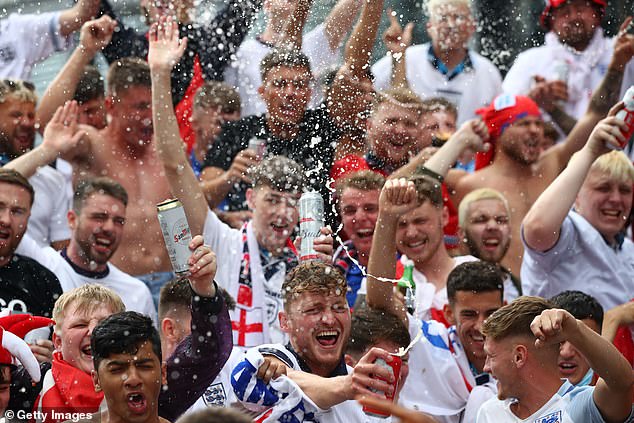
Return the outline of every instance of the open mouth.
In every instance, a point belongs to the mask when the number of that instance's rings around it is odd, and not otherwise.
[[[285,224],[271,223],[271,225],[270,225],[274,232],[281,234],[287,234],[288,232],[288,224]]]
[[[618,218],[621,216],[621,212],[620,210],[608,209],[604,209],[600,212],[604,215],[610,218]]]
[[[86,355],[91,359],[92,359],[92,355],[91,346],[89,345],[84,346],[86,347],[81,348],[81,350],[82,354]]]
[[[322,346],[327,347],[331,347],[337,344],[340,335],[338,331],[334,330],[329,330],[325,331],[321,331],[316,334],[316,338],[318,343]]]
[[[132,393],[127,395],[127,403],[129,408],[133,413],[138,414],[144,414],[147,409],[147,402],[144,395],[140,393]]]
[[[10,231],[6,229],[0,229],[0,241],[7,241],[10,239],[11,235]]]
[[[498,247],[500,243],[500,240],[497,238],[485,238],[487,239],[483,239],[483,246],[487,249],[494,249]]]
[[[409,248],[415,249],[417,248],[421,248],[425,246],[427,244],[428,240],[426,239],[424,240],[422,240],[407,242],[404,244]]]
[[[361,229],[356,232],[358,238],[363,239],[367,239],[372,237],[374,233],[374,229]]]
[[[570,362],[562,362],[560,363],[559,364],[559,368],[561,373],[569,375],[575,372],[578,366],[574,363]]]

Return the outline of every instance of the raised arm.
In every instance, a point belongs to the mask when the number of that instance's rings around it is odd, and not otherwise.
[[[366,75],[369,67],[372,51],[374,46],[383,9],[384,0],[365,0],[359,19],[353,30],[353,31],[345,46],[344,61],[344,66],[351,71],[353,76],[360,78]]]
[[[394,291],[393,284],[389,281],[395,277],[396,271],[397,250],[395,237],[399,218],[403,215],[417,206],[417,193],[413,183],[405,179],[389,179],[381,191],[379,202],[379,212],[376,223],[368,266],[367,287],[366,299],[369,306],[381,309],[396,315],[404,317],[402,307],[397,307],[394,298]]]
[[[330,50],[334,51],[336,49],[340,46],[344,38],[352,26],[362,4],[363,0],[339,0],[324,21],[325,29],[328,38]]]
[[[69,159],[73,159],[67,156],[70,152],[74,155],[81,149],[80,142],[84,134],[78,127],[78,109],[76,101],[71,101],[57,108],[57,109],[51,120],[45,128],[42,142],[39,146],[9,162],[3,167],[15,170],[27,178],[33,175],[39,168],[47,165],[59,157],[63,157]]]
[[[312,0],[299,0],[284,27],[280,40],[279,46],[284,48],[301,50],[302,45],[304,28],[309,11],[312,4]]]
[[[62,36],[67,36],[79,29],[83,24],[94,17],[97,13],[99,9],[100,0],[78,0],[76,4],[72,7],[63,11],[60,15],[59,21],[60,25],[60,32]]]
[[[537,338],[536,345],[560,343],[568,340],[588,361],[592,369],[601,376],[596,385],[593,394],[593,399],[603,418],[610,422],[622,422],[629,416],[632,410],[632,397],[634,390],[634,373],[630,365],[614,346],[565,310],[552,309],[545,311],[532,322],[531,329]]]
[[[532,206],[522,222],[524,240],[531,249],[543,252],[552,248],[558,241],[563,222],[571,208],[593,162],[602,154],[609,151],[607,144],[617,148],[625,139],[620,129],[627,130],[627,125],[622,121],[614,116],[622,106],[621,102],[610,111],[609,117],[599,122],[592,133],[585,147],[572,157],[567,167],[539,197]]]
[[[38,106],[37,113],[37,118],[42,132],[56,110],[66,102],[72,99],[85,67],[91,62],[95,55],[109,43],[117,23],[108,16],[102,16],[101,18],[87,22],[82,27],[80,35],[80,42],[62,69],[48,86]]]
[[[395,12],[388,8],[387,14],[390,21],[390,25],[383,35],[383,41],[390,54],[392,62],[392,75],[391,86],[395,88],[409,88],[406,73],[406,51],[412,42],[412,36],[414,25],[411,21],[402,29]]]
[[[184,206],[192,233],[202,233],[203,227],[207,212],[207,205],[195,175],[187,159],[184,144],[181,140],[172,101],[171,88],[171,72],[173,67],[179,60],[185,50],[187,42],[187,38],[179,39],[177,24],[162,17],[158,23],[152,24],[149,33],[149,47],[148,62],[150,67],[152,82],[152,106],[155,140],[158,153],[164,167],[166,175],[172,194],[180,199]]]
[[[615,44],[611,62],[601,83],[592,96],[587,111],[578,121],[564,142],[557,145],[549,150],[543,157],[547,160],[553,160],[559,172],[565,168],[572,155],[583,147],[596,124],[607,115],[611,107],[618,102],[625,68],[628,63],[634,55],[634,35],[627,34],[625,30],[632,17],[626,19],[623,23]]]
[[[117,22],[117,31],[113,34],[111,42],[104,48],[103,53],[106,60],[109,64],[124,57],[139,57],[145,59],[148,53],[148,42],[144,33],[138,31],[133,28],[128,27],[123,24],[108,1],[109,0],[101,0],[100,10],[99,11],[100,15],[107,15]]]

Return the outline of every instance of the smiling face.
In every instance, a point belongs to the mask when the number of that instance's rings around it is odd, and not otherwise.
[[[568,379],[571,384],[575,385],[580,382],[591,368],[587,360],[570,342],[566,341],[560,345],[558,363],[560,375],[561,378]],[[591,319],[587,318],[580,320],[587,326],[596,332],[600,334],[600,329],[597,323]]]
[[[486,358],[485,365],[483,370],[488,373],[497,380],[497,386],[498,390],[497,397],[501,400],[517,397],[517,385],[522,383],[518,376],[516,367],[513,356],[515,346],[511,339],[504,339],[495,341],[487,337],[484,343],[484,350],[486,354]]]
[[[24,188],[14,184],[0,182],[0,265],[4,266],[10,260],[19,244],[26,230],[31,208],[31,194]]]
[[[305,291],[300,294],[285,307],[286,311],[281,313],[280,318],[281,327],[290,337],[292,346],[295,350],[307,364],[312,372],[326,378],[336,367],[342,358],[344,349],[350,336],[351,317],[344,291],[327,295],[321,293]]]
[[[73,232],[69,249],[69,256],[74,263],[91,271],[104,271],[108,261],[117,249],[122,237],[125,220],[126,207],[122,201],[108,195],[95,193],[84,200],[82,208],[78,216],[72,209],[68,214],[69,226]]]
[[[471,291],[457,291],[453,303],[446,307],[446,315],[448,320],[451,324],[455,325],[460,341],[464,348],[470,363],[474,365],[478,371],[482,371],[486,357],[484,350],[484,337],[481,332],[482,324],[491,314],[502,306],[502,295],[500,291],[491,291],[475,293]]]
[[[312,77],[309,69],[299,66],[294,67],[284,66],[280,66],[270,69],[258,90],[267,107],[267,118],[271,120],[274,124],[283,127],[292,127],[298,125],[303,119],[312,91],[310,86]]]
[[[468,6],[464,4],[448,2],[447,3],[435,6],[430,11],[430,17],[427,26],[427,31],[431,39],[435,49],[442,51],[447,51],[458,50],[466,48],[471,37],[475,31],[475,27],[471,13]]]
[[[508,211],[502,201],[498,199],[484,199],[473,201],[469,206],[466,225],[462,229],[469,253],[482,260],[493,263],[499,263],[506,253],[509,247],[511,238],[510,223]]]
[[[134,354],[125,353],[113,354],[101,360],[98,368],[93,373],[93,382],[103,390],[111,420],[115,419],[124,422],[146,422],[158,418],[158,399],[162,383],[166,382],[165,368],[161,364],[160,358],[154,353],[151,341],[144,341]]]
[[[375,225],[377,220],[380,189],[365,191],[352,187],[348,187],[343,190],[340,201],[343,229],[348,238],[350,239],[359,253],[363,255],[368,255],[371,248]]]
[[[575,209],[582,216],[607,239],[611,241],[623,228],[632,207],[632,182],[611,178],[608,174],[595,169],[590,171],[577,197],[575,204]]]
[[[367,129],[366,136],[373,152],[378,158],[393,166],[399,167],[407,163],[410,157],[418,152],[418,142],[420,117],[416,110],[400,106],[389,101],[384,101],[376,106],[367,122]]]
[[[253,224],[255,235],[259,244],[267,249],[271,253],[276,254],[286,246],[287,240],[297,224],[299,216],[297,205],[300,195],[299,193],[290,193],[275,190],[267,186],[261,186],[247,191],[247,201],[249,206],[253,211]]]
[[[597,27],[599,27],[601,20],[601,16],[598,10],[590,0],[569,0],[551,11],[551,24],[552,30],[558,37],[561,43],[583,50],[591,40]]]
[[[19,156],[33,148],[35,137],[35,122],[36,124],[35,110],[36,106],[34,102],[25,101],[15,97],[8,96],[0,105],[0,141],[2,150],[8,153],[11,157],[15,157]]]
[[[93,370],[93,360],[91,352],[91,339],[92,331],[98,323],[115,312],[112,308],[102,303],[98,303],[93,305],[87,309],[78,311],[78,304],[74,302],[66,306],[61,324],[58,321],[56,327],[61,328],[53,334],[53,340],[56,350],[61,351],[64,361],[84,372],[89,373]]]
[[[540,147],[543,136],[543,121],[540,117],[532,116],[527,116],[516,121],[506,128],[497,141],[502,152],[511,159],[525,165],[530,165],[536,162],[539,158],[541,152]]]
[[[444,224],[447,218],[446,211],[442,208],[436,207],[428,201],[424,201],[422,205],[402,216],[399,220],[397,225],[396,238],[397,247],[399,251],[417,264],[424,265],[439,249],[444,248],[443,239],[443,230]]]

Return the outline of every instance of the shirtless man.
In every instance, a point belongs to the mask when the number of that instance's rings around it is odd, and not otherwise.
[[[80,129],[87,133],[68,158],[73,164],[76,179],[91,176],[107,176],[121,183],[128,193],[130,200],[127,210],[127,221],[119,248],[112,258],[112,262],[123,271],[134,276],[145,275],[140,277],[157,297],[161,285],[171,278],[171,267],[156,215],[156,204],[171,197],[162,166],[153,143],[153,134],[151,102],[151,83],[149,67],[146,62],[135,58],[128,58],[115,62],[107,74],[107,91],[105,105],[109,123],[103,130],[85,126]]]
[[[484,160],[480,157],[476,159],[476,170],[482,163],[485,167],[494,154],[494,158],[490,166],[463,177],[457,182],[453,199],[456,205],[470,191],[485,187],[496,189],[506,197],[511,209],[511,244],[508,252],[501,262],[515,276],[519,275],[523,253],[520,235],[520,223],[536,199],[566,166],[570,157],[584,145],[592,130],[599,120],[607,114],[611,105],[619,100],[620,87],[623,77],[623,70],[634,53],[634,36],[625,34],[621,27],[621,34],[616,41],[614,54],[607,72],[600,86],[595,92],[591,100],[587,111],[565,141],[540,155],[539,144],[543,134],[543,122],[537,105],[527,97],[504,95],[497,97],[490,106],[479,111],[488,127],[491,138],[495,145]]]

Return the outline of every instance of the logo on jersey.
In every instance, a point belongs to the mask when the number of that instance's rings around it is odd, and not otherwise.
[[[557,411],[555,412],[550,414],[542,417],[537,418],[534,422],[535,423],[560,423],[562,422],[562,418],[561,411]]]
[[[215,406],[224,407],[226,402],[226,394],[222,383],[219,383],[209,386],[203,395],[204,402],[209,406]]]

